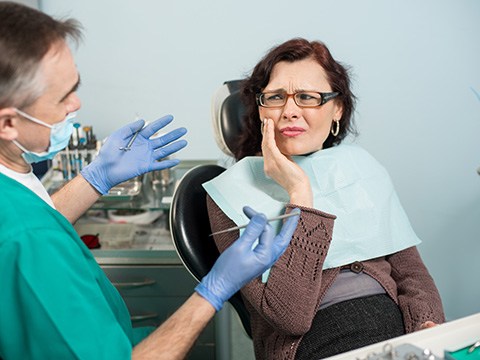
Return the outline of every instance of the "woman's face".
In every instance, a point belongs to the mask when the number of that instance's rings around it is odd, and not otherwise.
[[[260,119],[271,118],[275,123],[275,138],[277,146],[284,155],[301,155],[311,153],[321,149],[330,131],[333,120],[339,120],[342,115],[342,109],[334,99],[318,107],[299,107],[295,102],[293,96],[289,96],[284,106],[272,108],[259,107]],[[273,69],[268,83],[263,92],[284,92],[291,94],[302,91],[325,92],[331,92],[332,88],[328,83],[325,71],[314,59],[310,58],[293,62],[282,61],[276,64]]]

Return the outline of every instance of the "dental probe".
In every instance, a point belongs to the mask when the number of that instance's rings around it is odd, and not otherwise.
[[[141,130],[145,127],[146,124],[141,128],[137,131],[136,131],[132,137],[129,142],[128,142],[126,147],[120,147],[119,150],[127,151],[131,150],[131,147],[136,138]],[[137,113],[137,115],[135,120],[139,120],[140,118]]]
[[[480,340],[476,342],[469,348],[467,353],[469,354],[473,352],[476,349],[480,347]]]
[[[267,222],[274,221],[290,217],[298,215],[300,215],[300,212],[291,212],[291,213],[278,216],[267,219]],[[223,230],[215,232],[209,235],[210,236],[216,235],[222,233],[229,232],[241,229],[247,227],[248,224],[244,224],[244,225],[233,227]]]

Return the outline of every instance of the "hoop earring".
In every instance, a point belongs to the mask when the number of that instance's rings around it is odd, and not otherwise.
[[[334,123],[336,124],[336,128],[334,131],[334,126],[332,123],[331,133],[335,138],[339,133],[340,129],[340,125],[339,120],[333,120],[333,124]]]

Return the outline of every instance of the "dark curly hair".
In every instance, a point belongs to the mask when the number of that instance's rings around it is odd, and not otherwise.
[[[334,60],[329,50],[322,42],[316,41],[310,42],[302,38],[294,38],[271,49],[255,67],[250,77],[242,82],[240,91],[245,110],[244,122],[242,132],[239,137],[238,147],[234,151],[234,156],[237,161],[247,156],[252,156],[261,152],[262,135],[260,129],[260,121],[256,99],[256,94],[260,92],[268,85],[273,67],[280,61],[293,62],[309,58],[315,59],[324,69],[333,92],[341,93],[333,100],[341,103],[343,110],[343,114],[340,120],[340,130],[337,136],[329,135],[323,144],[323,148],[328,148],[339,144],[349,133],[356,134],[353,123],[353,116],[356,99],[350,88],[350,80],[347,67]]]

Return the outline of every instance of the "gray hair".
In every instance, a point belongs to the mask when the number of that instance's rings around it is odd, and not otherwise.
[[[78,45],[82,37],[82,28],[79,22],[74,19],[57,20],[44,13],[34,9],[17,3],[0,1],[0,108],[11,107],[21,108],[30,105],[43,93],[45,86],[40,75],[41,61],[50,49],[59,42],[71,39]]]

